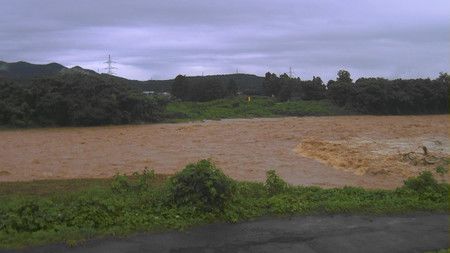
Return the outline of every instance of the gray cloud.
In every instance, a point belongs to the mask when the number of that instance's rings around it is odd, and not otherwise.
[[[158,79],[171,78],[180,73],[191,75],[235,72],[236,68],[243,72],[262,75],[267,71],[282,73],[292,67],[301,78],[308,79],[318,74],[325,80],[333,78],[338,69],[347,68],[355,77],[362,76],[409,77],[435,77],[439,71],[449,71],[449,19],[447,14],[450,4],[445,0],[423,1],[377,0],[341,1],[325,0],[314,1],[298,0],[269,1],[265,0],[238,0],[218,1],[206,0],[128,1],[84,0],[72,1],[50,0],[24,0],[18,1],[0,0],[0,60],[13,61],[23,60],[37,63],[58,62],[68,66],[78,65],[96,70],[105,67],[101,64],[109,53],[118,63],[118,75],[142,80],[151,78]]]

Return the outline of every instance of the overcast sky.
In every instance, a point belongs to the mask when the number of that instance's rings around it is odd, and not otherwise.
[[[261,75],[268,71],[278,73],[287,72],[291,66],[296,75],[303,79],[309,79],[314,75],[319,75],[325,80],[334,79],[338,70],[343,68],[349,70],[354,78],[362,76],[405,77],[436,77],[440,71],[449,71],[450,0],[352,0],[224,0],[133,0],[0,0],[0,60],[11,62],[22,60],[34,63],[58,62],[66,66],[78,66],[103,71],[108,53],[117,63],[117,75],[139,80],[172,78],[179,74],[196,75],[240,72]]]

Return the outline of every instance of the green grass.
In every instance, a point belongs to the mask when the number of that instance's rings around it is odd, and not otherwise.
[[[168,104],[166,110],[166,117],[169,121],[176,122],[190,120],[220,119],[227,118],[247,118],[266,117],[289,116],[323,116],[348,114],[352,113],[334,105],[329,100],[313,101],[296,100],[285,102],[278,102],[274,99],[266,97],[252,97],[252,101],[248,102],[246,97],[240,97],[229,98],[205,102],[173,102]]]
[[[0,182],[0,200],[3,198],[30,196],[34,196],[38,197],[41,196],[45,197],[50,196],[76,192],[92,189],[109,189],[114,178],[100,178],[98,179],[86,178],[84,179],[71,179],[49,180],[42,180],[19,182],[21,181],[13,182]],[[152,182],[158,186],[165,182],[168,176],[166,175],[156,175]]]
[[[178,180],[151,173],[131,176],[117,176],[113,179],[87,179],[0,183],[0,248],[18,248],[56,242],[63,242],[73,245],[85,239],[95,237],[125,235],[132,233],[146,231],[158,231],[170,229],[184,229],[195,225],[216,222],[235,222],[265,216],[320,214],[390,214],[422,211],[433,212],[448,212],[448,195],[449,185],[439,184],[428,174],[409,180],[404,186],[394,190],[369,190],[361,188],[349,187],[330,189],[324,189],[317,187],[289,186],[273,172],[269,172],[266,183],[244,182],[231,182],[233,191],[220,208],[204,209],[188,201],[174,202],[171,194],[172,188],[184,192],[192,192],[189,179],[184,184],[179,178],[194,178],[208,187],[214,184],[207,177],[216,178],[221,182],[228,184],[220,173],[208,174],[209,168],[202,168],[202,176],[198,176],[193,168],[191,164],[190,169],[178,174]],[[211,197],[217,196],[217,188],[202,188]]]

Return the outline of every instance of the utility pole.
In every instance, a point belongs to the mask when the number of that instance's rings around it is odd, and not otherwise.
[[[107,67],[105,69],[107,70],[107,74],[112,75],[116,74],[113,71],[113,69],[117,69],[117,68],[112,66],[113,63],[118,63],[111,60],[111,56],[109,54],[108,56],[108,60],[105,62],[103,63],[107,64]]]
[[[292,67],[289,67],[289,77],[292,78],[293,76],[293,74]]]

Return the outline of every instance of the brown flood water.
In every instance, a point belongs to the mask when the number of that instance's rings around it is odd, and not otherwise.
[[[355,116],[249,119],[240,119],[172,124],[160,124],[75,128],[54,128],[23,130],[8,130],[0,131],[0,181],[19,181],[43,179],[88,178],[110,177],[117,173],[130,173],[142,170],[146,167],[154,169],[158,173],[171,174],[181,169],[188,163],[209,157],[230,176],[236,179],[261,181],[265,179],[265,172],[270,169],[276,169],[285,180],[293,184],[339,187],[344,185],[361,186],[368,188],[392,188],[400,185],[405,178],[426,169],[431,170],[436,164],[416,164],[408,160],[404,160],[402,154],[412,152],[419,154],[418,148],[425,145],[434,160],[449,157],[448,115],[435,115],[431,116]]]

